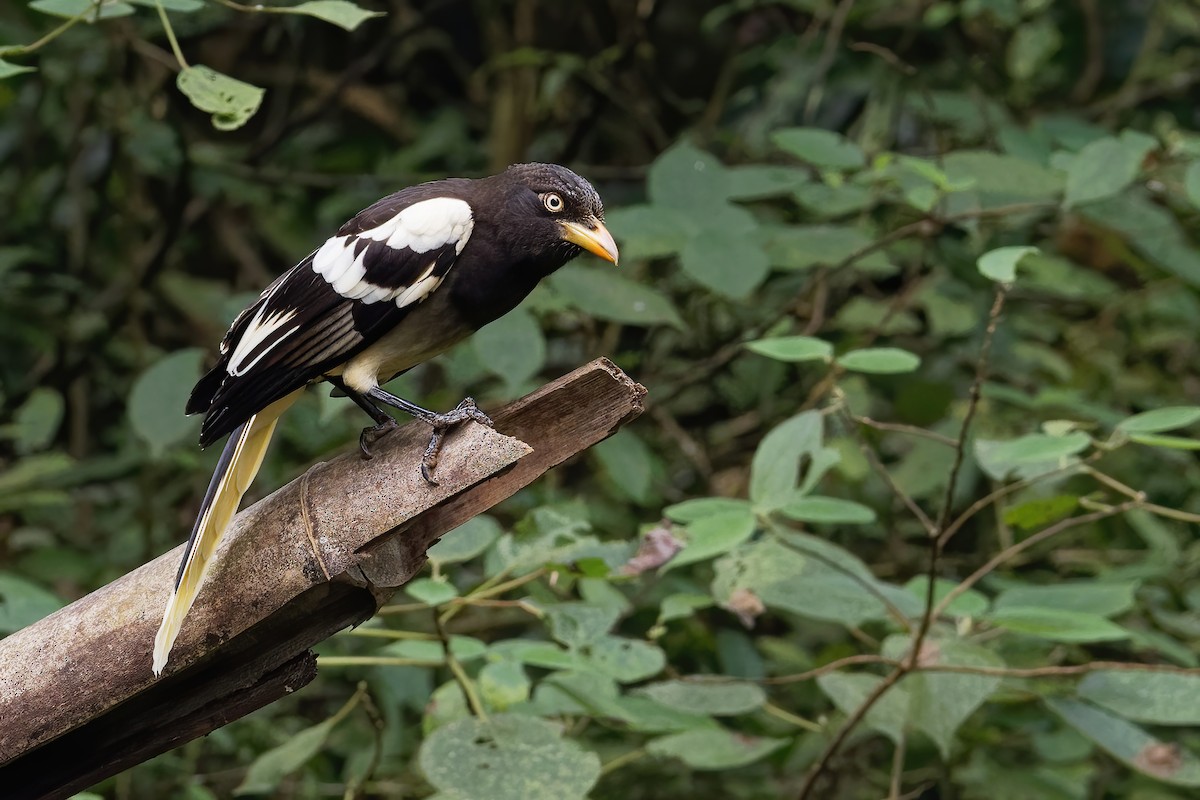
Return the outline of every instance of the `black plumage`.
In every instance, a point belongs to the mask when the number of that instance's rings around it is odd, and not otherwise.
[[[314,266],[323,249],[316,250],[282,276],[236,319],[223,341],[219,362],[198,382],[187,405],[188,414],[203,413],[202,447],[226,435],[262,408],[309,383],[328,377],[391,331],[408,324],[441,326],[447,347],[517,306],[539,281],[582,251],[581,245],[564,237],[564,221],[603,232],[603,208],[595,189],[568,169],[553,165],[531,164],[514,166],[502,174],[478,180],[448,179],[406,188],[375,203],[350,219],[326,245],[344,237],[344,257],[361,261],[363,276],[354,286],[368,285],[395,292],[412,287],[423,277],[442,281],[428,295],[401,307],[395,301],[364,302],[339,292]],[[431,201],[453,210],[458,207],[443,201],[461,201],[469,207],[471,229],[459,251],[459,240],[450,237],[437,248],[421,251],[366,237],[374,231],[377,238],[399,214]],[[245,335],[263,331],[261,322],[286,317],[286,323],[256,338],[248,350]],[[437,298],[438,320],[421,319],[420,311]],[[545,197],[551,193],[561,198],[562,210],[549,210]],[[412,336],[424,356],[426,332],[413,329]],[[436,229],[427,238],[437,240]]]

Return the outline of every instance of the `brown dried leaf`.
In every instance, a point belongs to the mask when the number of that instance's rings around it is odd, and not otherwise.
[[[659,567],[671,560],[683,547],[683,542],[674,536],[671,521],[664,519],[658,526],[646,532],[641,541],[637,553],[620,568],[620,575],[636,575]]]

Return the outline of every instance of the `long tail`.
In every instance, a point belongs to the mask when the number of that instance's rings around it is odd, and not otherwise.
[[[294,402],[300,392],[294,392],[265,408],[231,433],[214,472],[192,531],[176,578],[174,590],[166,606],[162,622],[156,636],[153,657],[153,672],[157,676],[162,672],[185,617],[193,604],[211,562],[212,557],[243,497],[260,468],[280,415]]]

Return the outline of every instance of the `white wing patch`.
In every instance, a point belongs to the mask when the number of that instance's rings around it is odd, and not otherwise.
[[[444,276],[433,276],[436,258],[419,278],[410,285],[392,288],[377,285],[365,279],[366,272],[365,257],[371,248],[356,245],[357,239],[366,239],[394,249],[406,249],[416,254],[439,250],[449,244],[454,244],[456,255],[461,253],[473,231],[473,216],[470,207],[465,201],[453,198],[435,198],[413,204],[379,226],[360,233],[333,237],[325,242],[314,254],[312,264],[314,271],[322,276],[338,294],[345,298],[368,304],[394,301],[399,309],[421,301],[441,284]],[[354,251],[360,248],[358,256],[354,257]]]
[[[454,198],[434,198],[416,203],[400,211],[396,216],[374,228],[358,234],[360,238],[383,242],[393,249],[409,249],[415,253],[424,253],[454,242],[457,254],[462,252],[473,229],[473,216],[469,204],[462,200]]]
[[[297,312],[293,309],[282,313],[276,312],[264,317],[266,309],[265,304],[259,310],[240,339],[228,363],[227,370],[230,375],[241,376],[251,369],[266,355],[301,326],[297,325],[268,343],[271,336],[296,316]],[[248,364],[244,363],[259,348],[267,344]]]

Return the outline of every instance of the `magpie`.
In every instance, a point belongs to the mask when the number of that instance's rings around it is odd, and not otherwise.
[[[313,252],[269,285],[257,300],[236,317],[220,345],[218,363],[195,385],[186,407],[187,414],[204,414],[199,440],[202,447],[229,436],[195,521],[154,645],[153,672],[160,675],[217,546],[261,464],[278,419],[307,385],[326,380],[370,415],[375,425],[364,430],[359,443],[368,458],[371,443],[397,423],[379,404],[397,408],[430,425],[434,432],[419,465],[421,473],[431,484],[441,442],[450,426],[469,420],[492,425],[470,396],[446,414],[432,412],[385,391],[380,384],[435,356],[516,307],[542,279],[585,250],[616,265],[619,250],[604,224],[602,200],[590,183],[565,167],[531,162],[482,179],[449,178],[409,187],[382,199],[356,215]]]

